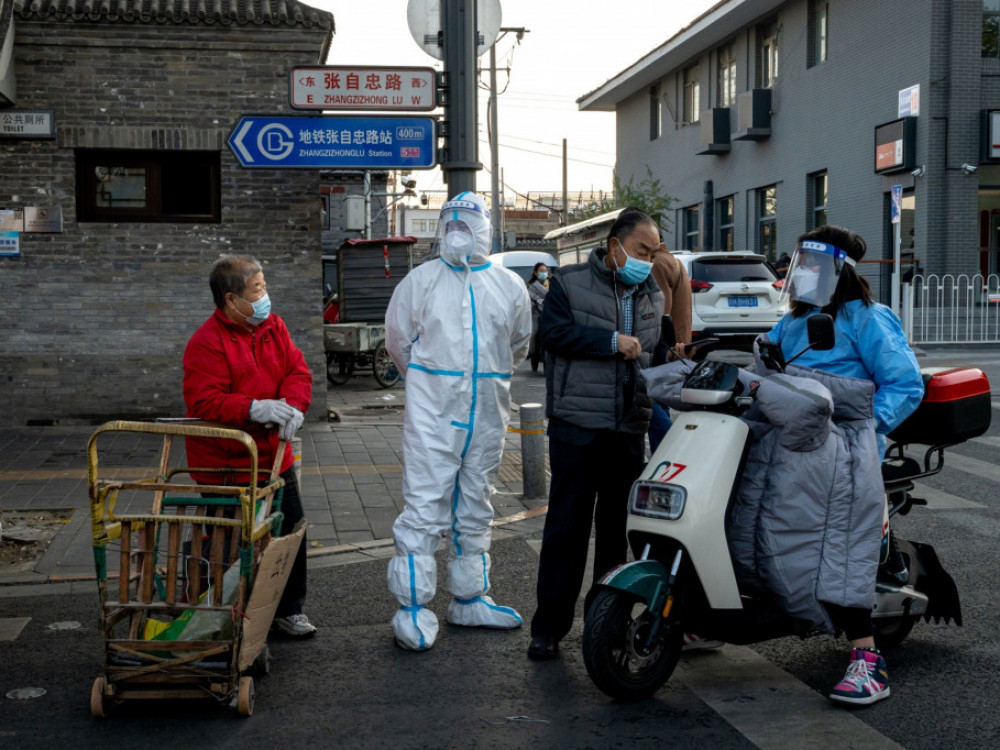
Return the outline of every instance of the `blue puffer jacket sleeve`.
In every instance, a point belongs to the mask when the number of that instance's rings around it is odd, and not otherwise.
[[[884,435],[902,423],[919,405],[924,393],[924,386],[918,362],[908,343],[897,318],[890,309],[882,305],[873,305],[868,309],[869,315],[861,317],[857,331],[857,348],[876,386],[873,402],[873,411],[877,422],[876,431]]]

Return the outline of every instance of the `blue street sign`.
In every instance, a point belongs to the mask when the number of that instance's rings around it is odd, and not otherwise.
[[[426,169],[435,166],[437,140],[436,121],[429,117],[350,117],[346,116],[290,117],[259,116],[247,115],[240,119],[229,136],[228,145],[242,166],[254,168],[300,168]]]
[[[902,189],[902,185],[893,185],[891,188],[891,224],[897,224],[901,222],[901,211]]]

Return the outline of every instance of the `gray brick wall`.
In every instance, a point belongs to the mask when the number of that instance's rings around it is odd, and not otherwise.
[[[18,21],[14,52],[19,109],[53,109],[57,128],[56,141],[0,140],[0,207],[60,205],[64,215],[64,232],[51,234],[22,233],[20,259],[0,259],[0,383],[0,424],[182,415],[181,356],[189,336],[214,309],[207,281],[210,265],[221,253],[244,252],[257,256],[264,266],[274,311],[284,319],[314,372],[314,418],[325,411],[325,375],[321,323],[321,208],[319,173],[305,170],[248,170],[240,167],[224,143],[235,121],[245,113],[287,114],[287,76],[290,66],[316,64],[328,32],[314,28],[105,24]],[[77,221],[74,148],[111,148],[220,151],[221,155],[221,223],[81,223]]]
[[[618,175],[643,177],[648,164],[680,208],[701,203],[705,180],[713,180],[715,198],[735,196],[735,247],[755,249],[756,221],[755,189],[775,183],[778,187],[778,248],[790,250],[795,237],[806,230],[809,212],[807,175],[826,169],[829,181],[828,220],[857,230],[869,241],[868,259],[892,258],[885,196],[893,183],[915,188],[916,252],[927,273],[974,273],[978,268],[978,189],[990,183],[991,167],[981,167],[979,179],[961,173],[960,164],[979,161],[979,109],[1000,108],[1000,62],[980,58],[982,9],[981,0],[878,0],[829,0],[829,60],[807,67],[808,0],[793,0],[778,7],[780,72],[772,93],[772,135],[763,141],[734,141],[728,155],[700,155],[700,126],[679,124],[682,110],[681,70],[700,59],[702,108],[716,104],[716,45],[704,49],[659,80],[666,97],[662,137],[650,142],[648,89],[643,89],[617,105]],[[920,84],[920,112],[917,125],[916,163],[926,165],[927,175],[916,180],[907,172],[882,177],[873,173],[874,126],[897,118],[898,90]],[[754,26],[761,17],[731,37],[736,49],[738,92],[752,88],[756,66]],[[871,264],[862,268],[882,298],[888,298],[887,276]],[[672,248],[680,246],[678,221],[668,228]],[[735,106],[730,117],[736,130]]]

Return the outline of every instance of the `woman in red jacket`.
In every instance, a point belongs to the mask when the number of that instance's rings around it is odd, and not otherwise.
[[[272,467],[280,439],[290,440],[301,425],[311,400],[312,376],[301,351],[295,346],[283,321],[272,313],[261,264],[249,256],[225,255],[212,266],[209,283],[217,309],[190,338],[183,357],[183,390],[188,416],[229,425],[245,430],[257,444],[259,467]],[[235,442],[188,437],[186,443],[188,466],[231,469],[230,481],[241,484],[249,482],[249,454]],[[306,590],[306,546],[304,538],[277,611],[275,623],[283,632],[295,636],[308,636],[316,630],[302,611]],[[288,533],[304,515],[293,468],[294,461],[290,445],[286,445],[279,472],[285,483],[282,504],[284,515],[282,534]],[[218,475],[191,473],[196,482],[218,484]]]

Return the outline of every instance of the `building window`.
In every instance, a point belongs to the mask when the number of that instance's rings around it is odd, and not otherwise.
[[[829,9],[829,3],[824,0],[811,0],[809,8],[809,22],[810,33],[808,55],[808,66],[814,66],[827,60],[827,29]]]
[[[86,150],[76,151],[77,183],[77,212],[79,221],[206,222],[220,222],[220,152],[183,151]]]
[[[718,67],[717,72],[718,106],[723,107],[730,107],[736,104],[736,61],[734,47],[731,43],[718,49]]]
[[[759,41],[758,56],[759,60],[758,75],[760,87],[765,88],[772,88],[778,75],[778,36],[779,26],[776,20],[758,27],[758,37]]]
[[[1000,0],[983,0],[982,37],[982,57],[997,58],[1000,54]]]
[[[809,218],[810,222],[810,230],[827,224],[827,199],[828,179],[826,171],[810,175],[809,184],[809,197],[811,209]]]
[[[321,196],[321,208],[322,212],[321,225],[322,230],[330,230],[330,197],[327,193]]]
[[[769,262],[775,262],[777,258],[777,234],[776,230],[777,208],[777,187],[773,185],[757,190],[758,221],[757,244],[758,253],[765,255]]]
[[[414,219],[411,223],[411,228],[413,232],[429,233],[436,232],[438,220],[436,219]]]
[[[656,85],[649,89],[649,94],[650,140],[655,140],[660,137],[662,130],[662,104],[660,92],[660,86]]]
[[[700,248],[700,233],[699,210],[699,206],[694,206],[683,209],[682,215],[684,232],[682,249],[693,251],[698,251]]]
[[[721,251],[730,252],[734,250],[734,230],[735,226],[734,213],[734,197],[730,196],[716,200],[717,206],[719,238],[718,249]]]
[[[685,123],[698,123],[700,116],[700,97],[699,66],[695,65],[683,70],[684,99],[684,110],[683,114]]]

